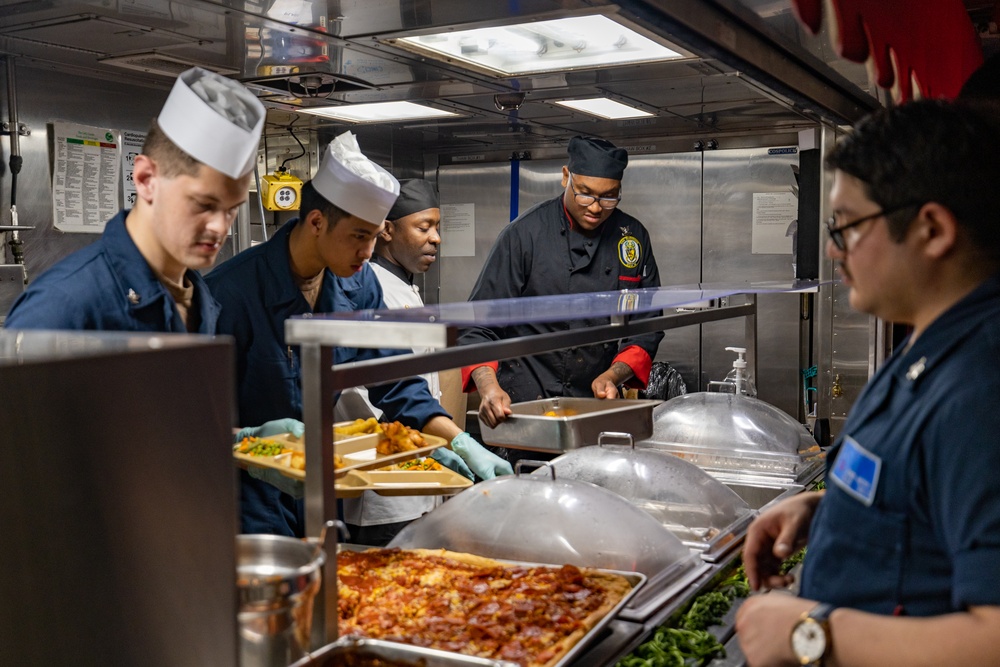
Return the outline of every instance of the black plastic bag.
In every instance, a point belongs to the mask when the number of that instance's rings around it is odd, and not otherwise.
[[[652,364],[649,380],[646,389],[637,391],[637,398],[667,400],[687,393],[687,387],[680,373],[668,363],[659,361]],[[626,395],[624,385],[620,390],[622,396]]]

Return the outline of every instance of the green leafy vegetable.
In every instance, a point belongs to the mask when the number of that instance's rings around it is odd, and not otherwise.
[[[719,583],[713,591],[705,593],[698,597],[672,627],[664,626],[657,629],[651,639],[638,647],[633,653],[618,661],[615,667],[701,667],[713,659],[725,656],[725,649],[707,629],[720,623],[736,598],[749,596],[749,588],[744,570],[741,564],[733,574]]]

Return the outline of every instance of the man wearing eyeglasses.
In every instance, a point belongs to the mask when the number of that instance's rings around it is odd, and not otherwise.
[[[742,605],[735,620],[741,646],[750,666],[813,665],[844,667],[895,665],[1000,665],[1000,489],[995,476],[1000,467],[1000,412],[996,405],[1000,379],[992,369],[1000,352],[1000,123],[974,110],[938,101],[921,101],[882,111],[860,123],[826,160],[834,171],[827,255],[836,262],[853,308],[888,321],[911,325],[912,332],[872,378],[856,402],[828,458],[826,491],[798,494],[758,517],[748,530],[743,560],[753,589],[789,584],[779,569],[782,560],[809,541],[799,595],[756,595]]]
[[[507,226],[498,237],[471,293],[470,300],[610,291],[660,286],[659,274],[647,231],[641,222],[618,208],[622,198],[622,177],[628,161],[627,152],[602,139],[577,136],[568,145],[568,164],[562,168],[562,194],[530,209]],[[662,331],[621,340],[466,368],[463,372],[464,387],[478,389],[481,399],[480,418],[492,427],[511,414],[510,404],[554,396],[616,398],[618,384],[634,379],[645,386]],[[495,330],[476,329],[465,332],[460,341],[466,344],[608,324],[608,318],[555,323],[528,323]]]

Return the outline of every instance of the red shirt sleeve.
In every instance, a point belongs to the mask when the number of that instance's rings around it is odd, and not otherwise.
[[[627,384],[637,384],[639,388],[644,388],[648,382],[651,370],[652,360],[649,354],[643,349],[636,345],[632,345],[625,348],[614,358],[613,362],[622,362],[629,366],[632,370],[635,377],[628,381]]]
[[[494,361],[465,367],[462,368],[462,382],[463,392],[468,393],[476,390],[476,386],[471,376],[475,369],[486,366],[492,368],[496,373],[498,370],[498,362]],[[647,380],[649,371],[647,367]]]

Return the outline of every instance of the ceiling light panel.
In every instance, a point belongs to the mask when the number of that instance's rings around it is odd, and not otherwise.
[[[662,61],[683,58],[685,54],[652,40],[605,15],[592,15],[512,25],[449,31],[437,34],[397,37],[389,40],[392,44],[432,57],[456,62],[476,69],[507,76]]]
[[[354,123],[372,123],[416,120],[437,119],[460,116],[459,114],[406,101],[371,103],[326,107],[301,108],[296,111]]]
[[[654,114],[616,101],[601,97],[595,98],[555,101],[553,103],[605,119],[614,120],[628,119],[655,116]]]

